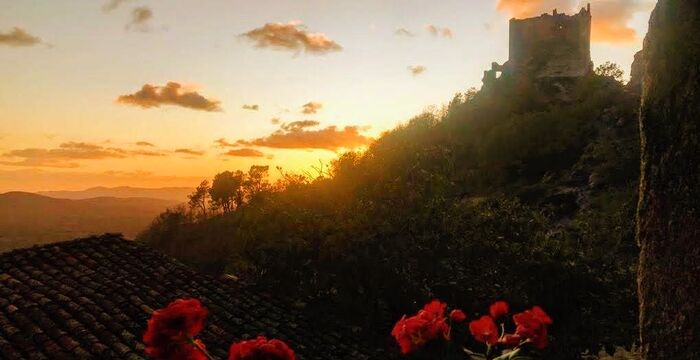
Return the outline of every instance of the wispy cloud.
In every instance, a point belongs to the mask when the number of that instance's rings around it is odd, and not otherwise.
[[[257,104],[245,104],[241,107],[246,110],[256,111],[259,110],[259,105]]]
[[[65,142],[54,148],[28,148],[12,150],[1,155],[9,160],[0,160],[0,164],[14,166],[44,167],[67,168],[71,168],[80,167],[77,161],[88,160],[117,159],[139,156],[164,156],[164,154],[159,152],[140,149],[132,150],[115,147],[108,147],[92,143],[78,142]]]
[[[262,152],[254,149],[248,148],[243,148],[239,149],[233,149],[221,154],[226,156],[241,157],[252,157],[254,158],[265,157],[265,154]]]
[[[116,9],[123,4],[131,0],[111,0],[109,1],[103,5],[102,10],[106,12],[108,12]]]
[[[320,122],[315,120],[302,120],[300,121],[295,121],[288,123],[283,124],[279,127],[283,130],[289,132],[301,131],[307,128],[319,126]]]
[[[234,143],[229,142],[229,141],[224,138],[220,138],[214,141],[215,145],[221,148],[231,147],[235,147],[238,146]]]
[[[417,76],[423,74],[427,69],[425,66],[421,65],[412,65],[407,68],[409,71],[413,76]]]
[[[341,46],[326,35],[322,33],[310,33],[302,23],[297,21],[293,21],[288,23],[268,23],[261,27],[252,30],[240,35],[251,41],[259,48],[267,48],[297,52],[304,51],[308,53],[321,55],[342,50]]]
[[[6,32],[0,32],[0,45],[3,45],[15,47],[25,47],[38,45],[42,43],[41,38],[30,34],[24,30],[18,27],[14,27],[12,31]]]
[[[174,151],[176,153],[188,155],[193,156],[202,156],[206,153],[203,151],[201,151],[188,148],[179,148]]]
[[[141,7],[137,7],[132,10],[131,17],[131,21],[126,25],[126,29],[132,31],[145,32],[149,32],[151,29],[149,22],[153,17],[153,13],[151,9],[147,7],[143,6]]]
[[[430,34],[436,37],[451,38],[453,37],[453,33],[451,29],[447,27],[441,27],[430,24],[429,24],[425,26],[425,30]]]
[[[135,143],[137,146],[150,147],[154,147],[155,145],[149,142],[145,141],[139,141]]]
[[[410,37],[414,37],[415,35],[414,33],[409,30],[405,28],[399,28],[395,30],[395,35],[399,36]]]
[[[163,105],[170,105],[183,107],[191,109],[212,112],[222,111],[221,105],[220,101],[204,97],[204,96],[193,90],[187,90],[180,84],[176,82],[169,82],[164,86],[159,86],[150,84],[146,84],[138,91],[132,94],[122,95],[117,98],[117,102],[121,104],[130,105],[145,108],[157,108]]]
[[[312,114],[316,114],[323,106],[323,104],[318,102],[314,102],[312,101],[302,105],[302,113],[308,115]]]

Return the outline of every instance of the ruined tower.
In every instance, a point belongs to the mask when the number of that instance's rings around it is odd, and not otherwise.
[[[579,13],[572,15],[558,13],[556,9],[550,14],[544,14],[538,17],[523,19],[511,19],[509,37],[509,60],[504,64],[493,63],[491,70],[485,73],[484,83],[494,80],[499,72],[510,77],[520,78],[525,77],[532,79],[560,78],[576,78],[584,76],[590,73],[593,67],[590,54],[591,18],[590,3],[586,8],[582,8]]]

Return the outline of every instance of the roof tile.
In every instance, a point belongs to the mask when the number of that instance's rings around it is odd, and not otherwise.
[[[14,251],[0,255],[0,359],[118,359],[141,360],[145,358],[141,337],[151,312],[180,297],[197,297],[210,309],[210,315],[201,337],[212,354],[225,359],[230,342],[261,335],[281,338],[294,348],[300,360],[323,359],[356,360],[385,358],[369,350],[353,333],[316,327],[311,316],[283,301],[258,292],[249,287],[229,279],[218,279],[196,272],[180,263],[141,244],[125,240],[116,234],[83,239]]]

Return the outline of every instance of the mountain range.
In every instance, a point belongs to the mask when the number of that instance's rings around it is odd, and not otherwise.
[[[83,190],[73,191],[39,191],[37,194],[54,198],[80,200],[102,197],[127,198],[145,198],[160,199],[181,202],[187,202],[187,195],[191,193],[194,189],[186,187],[141,188],[137,187],[122,186],[120,187],[94,187]]]
[[[0,194],[0,252],[18,248],[109,232],[114,233],[121,233],[128,238],[133,238],[150,224],[157,215],[165,210],[185,202],[178,194],[185,196],[184,190],[176,189],[95,188],[80,192],[49,192],[57,196],[61,193],[74,198],[59,198],[25,192],[11,192]],[[91,194],[111,194],[123,196],[122,197],[104,196],[85,198]],[[164,198],[137,197],[140,193],[163,197]]]

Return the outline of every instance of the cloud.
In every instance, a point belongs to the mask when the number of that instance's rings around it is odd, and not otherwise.
[[[209,112],[222,111],[219,101],[207,98],[195,91],[191,90],[187,90],[180,84],[176,82],[169,82],[164,86],[158,86],[149,84],[145,84],[138,92],[132,94],[119,96],[117,102],[123,104],[137,106],[143,108],[157,108],[163,105],[170,105],[179,106],[195,110],[200,110]]]
[[[654,0],[609,0],[607,1],[591,1],[592,15],[592,41],[597,42],[620,43],[628,43],[637,40],[637,31],[628,25],[630,21],[636,12],[649,10],[653,6]],[[577,12],[586,3],[572,0],[499,0],[497,4],[498,10],[505,12],[514,17],[519,18],[538,16],[543,13],[549,13],[555,8],[570,13]]]
[[[111,0],[109,1],[103,5],[102,10],[106,12],[108,12],[116,9],[123,4],[131,0]]]
[[[417,76],[423,74],[427,69],[425,66],[421,65],[411,65],[413,66],[408,66],[408,70],[410,71],[413,76]]]
[[[154,147],[155,145],[149,142],[145,141],[139,141],[134,144],[138,146],[150,147]]]
[[[12,31],[4,33],[0,32],[0,45],[5,45],[15,47],[24,47],[37,45],[42,43],[41,39],[28,33],[24,30],[18,27],[14,27]]]
[[[205,152],[197,150],[186,148],[180,148],[173,151],[176,153],[184,154],[192,156],[201,156],[205,154]]]
[[[255,157],[253,158],[261,157],[265,157],[265,154],[257,150],[249,148],[242,148],[240,149],[234,149],[222,154],[223,155],[227,156],[242,157]]]
[[[228,141],[224,138],[220,138],[214,141],[214,142],[217,146],[221,148],[230,147],[236,147],[237,145]]]
[[[128,153],[134,155],[147,156],[165,156],[165,154],[161,152],[148,150],[133,150]]]
[[[289,132],[300,131],[310,127],[314,127],[318,126],[321,122],[314,120],[303,120],[299,121],[295,121],[290,123],[283,124],[279,127],[283,130]]]
[[[430,34],[436,37],[441,36],[445,38],[452,38],[453,34],[451,29],[447,27],[442,28],[431,24],[425,26],[425,30]]]
[[[282,120],[278,117],[275,117],[270,120],[271,124],[276,125],[278,125],[281,121]]]
[[[256,111],[259,110],[259,105],[257,104],[244,104],[242,107],[243,109],[248,110]]]
[[[288,23],[268,23],[261,27],[252,30],[240,35],[255,43],[255,47],[298,52],[303,51],[308,53],[320,55],[342,50],[341,46],[326,35],[322,33],[309,33],[303,24],[297,21],[293,21]]]
[[[308,102],[302,106],[302,113],[305,114],[316,114],[323,106],[324,105],[318,102]]]
[[[358,126],[347,126],[340,130],[335,126],[330,126],[322,129],[312,130],[307,130],[307,128],[319,124],[312,125],[306,122],[305,126],[295,126],[283,125],[280,129],[268,136],[250,140],[238,140],[236,144],[247,146],[254,146],[285,149],[322,149],[334,151],[342,148],[349,149],[354,149],[369,144],[373,139],[363,135],[359,132],[363,129]]]
[[[126,29],[129,30],[142,32],[146,32],[150,31],[149,20],[153,18],[153,13],[151,9],[147,7],[143,6],[144,7],[137,7],[132,10],[131,17],[131,21],[126,25]]]
[[[400,36],[410,37],[414,37],[415,35],[415,34],[407,29],[403,28],[400,28],[395,30],[395,35]]]
[[[1,165],[33,167],[73,168],[80,167],[76,161],[87,160],[120,159],[135,157],[139,156],[154,157],[167,156],[163,152],[141,149],[127,149],[115,147],[108,147],[92,143],[78,142],[65,142],[54,148],[29,148],[12,150],[2,154],[2,157],[12,159],[0,161]]]
[[[648,0],[644,1],[636,0],[616,0],[614,1],[605,1],[597,2],[592,5],[592,11],[593,15],[592,24],[592,41],[612,43],[628,43],[637,40],[637,31],[628,25],[636,12],[648,10],[653,6],[653,2]]]
[[[106,147],[92,143],[78,142],[66,142],[61,144],[56,148],[29,148],[12,150],[2,154],[2,157],[9,158],[15,160],[0,161],[1,165],[43,167],[68,168],[74,168],[80,165],[75,161],[84,160],[121,159],[129,157],[140,156],[163,156],[163,154],[157,152],[140,150],[130,150],[113,147]]]

